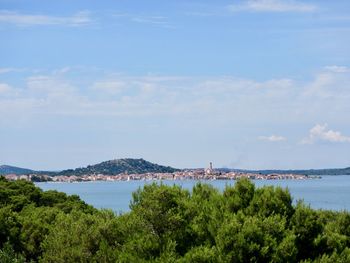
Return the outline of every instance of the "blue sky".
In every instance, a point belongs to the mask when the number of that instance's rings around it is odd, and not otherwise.
[[[9,164],[36,169],[62,169],[83,166],[114,158],[133,157],[182,168],[207,166],[211,160],[215,166],[256,169],[275,168],[313,168],[350,166],[350,9],[349,1],[266,0],[228,1],[90,1],[0,0],[0,164]]]

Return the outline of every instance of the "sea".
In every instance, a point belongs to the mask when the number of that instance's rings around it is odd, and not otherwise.
[[[124,213],[129,211],[129,205],[132,198],[132,193],[147,184],[158,183],[162,183],[168,185],[178,185],[185,189],[191,190],[198,180],[178,180],[146,181],[142,180],[132,181],[105,181],[83,182],[66,183],[48,182],[40,182],[35,184],[43,190],[55,190],[64,192],[70,195],[74,194],[79,195],[81,199],[97,208],[111,209],[116,213]],[[336,176],[323,176],[318,179],[294,180],[252,180],[256,187],[269,186],[278,186],[289,189],[295,204],[298,200],[302,200],[307,204],[316,209],[333,210],[345,210],[350,211],[350,175],[340,175]],[[212,185],[221,191],[223,191],[226,185],[234,185],[236,181],[232,180],[203,180],[202,183],[206,183]]]

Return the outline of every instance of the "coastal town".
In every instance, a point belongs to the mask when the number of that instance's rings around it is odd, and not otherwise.
[[[151,173],[153,172],[138,174],[121,173],[116,175],[100,174],[70,175],[71,176],[61,175],[31,174],[16,175],[18,174],[8,174],[4,176],[8,180],[24,180],[38,182],[78,182],[101,181],[120,181],[143,180],[236,180],[242,178],[246,178],[254,180],[284,180],[288,179],[297,180],[303,180],[311,178],[315,178],[310,176],[295,174],[277,174],[279,173],[266,174],[246,172],[236,171],[225,172],[220,170],[213,169],[211,162],[207,169],[189,169],[178,171],[171,173]]]

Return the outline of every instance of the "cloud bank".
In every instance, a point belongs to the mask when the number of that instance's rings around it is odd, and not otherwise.
[[[321,123],[343,127],[348,123],[350,111],[350,74],[346,72],[335,72],[323,67],[314,75],[303,81],[291,78],[281,78],[260,80],[230,76],[205,76],[201,77],[187,76],[152,75],[127,75],[119,73],[108,73],[94,69],[67,67],[50,71],[40,71],[40,74],[29,71],[2,75],[0,87],[0,124],[4,133],[16,131],[22,142],[31,142],[26,138],[52,136],[57,136],[64,149],[64,143],[84,147],[91,143],[96,145],[85,153],[94,153],[102,140],[105,144],[105,148],[111,153],[117,150],[120,154],[127,155],[131,152],[147,156],[156,142],[156,151],[175,149],[169,153],[172,159],[181,154],[185,154],[187,160],[192,158],[194,147],[198,159],[211,161],[215,154],[227,162],[235,158],[239,161],[239,166],[248,167],[274,167],[282,155],[291,167],[316,166],[325,163],[321,155],[311,164],[306,157],[319,143],[326,142],[327,153],[334,155],[334,160],[344,160],[347,153],[339,143],[350,143],[349,130],[340,131],[331,129]],[[302,143],[310,145],[304,148],[299,141],[315,123],[320,123],[312,128]],[[46,142],[56,141],[46,138]],[[257,144],[257,140],[266,141]],[[189,165],[184,161],[183,167]],[[6,144],[6,136],[2,141]],[[70,139],[69,143],[64,141]]]
[[[229,5],[229,10],[235,12],[245,11],[254,12],[313,12],[318,8],[314,5],[304,3],[291,0],[247,0],[242,3]]]
[[[273,135],[269,136],[260,136],[257,138],[264,141],[275,142],[285,141],[286,139],[285,137],[276,135]]]
[[[84,26],[93,23],[89,11],[81,11],[71,16],[54,16],[34,14],[24,14],[16,11],[0,10],[0,23],[4,23],[11,24],[18,26],[30,26],[49,25],[53,25],[76,26]]]
[[[203,122],[207,119],[211,119],[217,123],[243,123],[247,124],[280,125],[287,123],[308,123],[317,120],[321,122],[331,121],[340,122],[346,121],[346,116],[350,111],[350,92],[348,88],[350,81],[350,74],[346,72],[337,73],[329,70],[322,70],[309,81],[302,82],[298,80],[286,78],[272,79],[261,81],[230,76],[206,77],[175,76],[155,75],[133,76],[118,74],[100,74],[100,76],[74,79],[74,68],[65,68],[48,74],[21,76],[22,84],[3,81],[1,85],[0,106],[0,114],[9,118],[37,114],[45,116],[55,115],[78,116],[130,116],[177,117],[187,119],[196,119]],[[264,138],[279,141],[279,136]]]

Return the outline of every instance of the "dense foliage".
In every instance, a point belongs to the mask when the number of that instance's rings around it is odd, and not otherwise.
[[[123,173],[135,174],[152,173],[161,173],[174,172],[178,170],[168,166],[164,166],[152,163],[147,161],[143,159],[138,159],[126,158],[124,159],[118,159],[107,161],[94,165],[90,165],[84,168],[71,169],[62,171],[57,175],[77,175],[96,174],[115,175]]]
[[[223,193],[208,185],[198,183],[191,192],[176,186],[168,186],[154,183],[136,191],[130,204],[131,211],[117,216],[109,210],[97,210],[81,201],[77,196],[70,196],[54,191],[43,192],[31,183],[23,181],[9,182],[2,178],[0,182],[0,262],[53,262],[57,263],[84,262],[264,262],[350,262],[350,213],[344,212],[314,210],[300,202],[294,207],[288,190],[270,187],[256,188],[249,180],[240,180],[233,186],[227,186]]]

